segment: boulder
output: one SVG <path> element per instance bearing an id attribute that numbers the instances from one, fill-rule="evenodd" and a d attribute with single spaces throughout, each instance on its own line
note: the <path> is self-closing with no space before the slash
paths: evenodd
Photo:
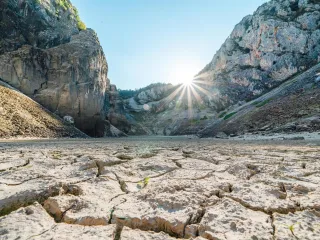
<path id="1" fill-rule="evenodd" d="M 64 116 L 63 120 L 69 124 L 73 125 L 74 123 L 74 119 L 70 116 Z"/>
<path id="2" fill-rule="evenodd" d="M 215 136 L 215 138 L 226 139 L 228 138 L 228 135 L 226 133 L 222 132 L 218 132 Z"/>

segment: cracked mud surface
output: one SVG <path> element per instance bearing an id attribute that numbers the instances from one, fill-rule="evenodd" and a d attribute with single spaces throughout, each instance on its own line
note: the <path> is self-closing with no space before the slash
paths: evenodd
<path id="1" fill-rule="evenodd" d="M 180 138 L 130 138 L 125 139 L 32 141 L 0 143 L 0 239 L 178 239 L 270 239 L 320 239 L 320 142 L 273 142 L 259 141 L 255 142 L 194 139 Z"/>

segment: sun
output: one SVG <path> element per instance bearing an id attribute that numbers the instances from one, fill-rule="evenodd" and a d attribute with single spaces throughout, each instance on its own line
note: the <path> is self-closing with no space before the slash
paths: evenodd
<path id="1" fill-rule="evenodd" d="M 189 87 L 193 84 L 193 78 L 189 78 L 191 77 L 187 78 L 186 78 L 183 83 L 184 86 Z"/>
<path id="2" fill-rule="evenodd" d="M 172 65 L 170 70 L 169 77 L 169 82 L 173 84 L 181 84 L 185 86 L 191 86 L 193 82 L 195 76 L 199 70 L 196 66 L 192 64 L 188 64 L 184 63 L 184 64 L 181 63 L 179 64 Z"/>

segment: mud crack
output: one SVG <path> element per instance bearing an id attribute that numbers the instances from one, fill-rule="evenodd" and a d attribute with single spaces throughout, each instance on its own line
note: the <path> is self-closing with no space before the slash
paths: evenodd
<path id="1" fill-rule="evenodd" d="M 115 175 L 120 186 L 120 188 L 123 192 L 127 194 L 128 193 L 129 193 L 128 187 L 125 181 L 120 178 L 117 174 L 113 172 L 114 176 Z"/>
<path id="2" fill-rule="evenodd" d="M 97 168 L 97 172 L 96 177 L 100 177 L 100 176 L 102 173 L 104 169 L 104 166 L 100 163 L 102 162 L 96 161 L 95 162 Z"/>
<path id="3" fill-rule="evenodd" d="M 16 166 L 15 166 L 5 169 L 0 169 L 0 172 L 8 171 L 20 168 L 25 167 L 30 164 L 31 160 L 33 159 L 31 158 L 30 158 L 25 161 L 26 162 L 20 165 Z"/>
<path id="4" fill-rule="evenodd" d="M 261 207 L 256 207 L 252 206 L 249 204 L 240 199 L 230 196 L 226 196 L 226 195 L 222 197 L 224 197 L 228 198 L 240 204 L 244 207 L 254 211 L 259 211 L 264 213 L 268 215 L 272 215 L 274 213 L 284 214 L 293 213 L 300 211 L 301 211 L 305 210 L 299 207 L 298 209 L 296 208 L 287 208 L 275 209 L 268 211 Z"/>

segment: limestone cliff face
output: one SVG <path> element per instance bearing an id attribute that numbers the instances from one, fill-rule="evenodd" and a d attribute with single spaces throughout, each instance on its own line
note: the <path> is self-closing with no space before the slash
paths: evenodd
<path id="1" fill-rule="evenodd" d="M 72 6 L 69 0 L 3 0 L 0 4 L 0 77 L 5 81 L 30 96 L 50 110 L 61 116 L 70 115 L 75 119 L 76 126 L 91 136 L 102 136 L 104 131 L 104 122 L 108 112 L 110 83 L 107 77 L 108 68 L 106 60 L 98 39 L 94 31 L 89 29 L 84 30 L 76 9 Z"/>
<path id="2" fill-rule="evenodd" d="M 307 0 L 272 0 L 263 5 L 252 15 L 245 17 L 236 27 L 209 64 L 199 73 L 198 78 L 212 84 L 211 90 L 217 91 L 215 95 L 216 109 L 221 110 L 240 101 L 253 99 L 262 94 L 279 85 L 284 81 L 296 74 L 302 72 L 316 64 L 319 60 L 320 47 L 319 43 L 320 39 L 320 5 L 319 1 Z"/>

